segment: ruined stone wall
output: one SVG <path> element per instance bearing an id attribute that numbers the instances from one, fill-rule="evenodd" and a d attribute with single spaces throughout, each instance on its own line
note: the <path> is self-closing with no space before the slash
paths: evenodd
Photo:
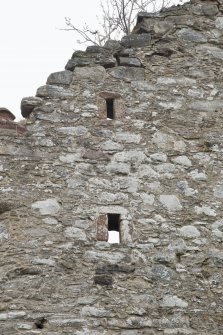
<path id="1" fill-rule="evenodd" d="M 23 116 L 27 117 L 27 131 L 14 132 L 0 127 L 0 236 L 1 248 L 0 335 L 22 334 L 27 335 L 41 334 L 48 335 L 72 334 L 85 335 L 187 335 L 219 335 L 223 333 L 222 306 L 222 264 L 223 212 L 222 139 L 223 95 L 222 72 L 223 5 L 220 1 L 193 1 L 180 7 L 174 7 L 155 15 L 141 13 L 134 34 L 123 38 L 120 43 L 109 41 L 104 48 L 88 47 L 86 52 L 75 52 L 66 65 L 67 70 L 49 75 L 46 85 L 39 88 L 35 97 L 23 99 L 21 107 Z M 120 214 L 120 244 L 107 243 L 108 214 Z M 107 119 L 108 105 L 112 100 L 113 120 Z"/>

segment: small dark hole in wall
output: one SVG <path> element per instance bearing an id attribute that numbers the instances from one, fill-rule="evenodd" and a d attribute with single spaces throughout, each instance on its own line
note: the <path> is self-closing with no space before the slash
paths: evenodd
<path id="1" fill-rule="evenodd" d="M 108 232 L 109 236 L 108 238 L 108 242 L 113 243 L 120 243 L 120 214 L 109 214 L 111 213 L 107 214 L 108 218 Z"/>
<path id="2" fill-rule="evenodd" d="M 43 329 L 44 327 L 44 325 L 47 321 L 44 317 L 42 318 L 40 318 L 35 321 L 34 324 L 37 330 L 38 329 Z"/>
<path id="3" fill-rule="evenodd" d="M 0 205 L 0 215 L 11 210 L 12 209 L 12 205 L 9 204 L 4 202 L 1 202 Z"/>
<path id="4" fill-rule="evenodd" d="M 108 117 L 106 118 L 111 120 L 115 118 L 114 111 L 114 99 L 106 99 L 107 116 Z"/>

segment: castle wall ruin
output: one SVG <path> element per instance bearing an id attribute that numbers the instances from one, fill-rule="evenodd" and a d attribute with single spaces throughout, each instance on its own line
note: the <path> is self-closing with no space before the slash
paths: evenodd
<path id="1" fill-rule="evenodd" d="M 62 334 L 93 335 L 223 335 L 222 303 L 223 175 L 223 66 L 223 0 L 205 1 L 200 0 L 169 8 L 157 14 L 140 13 L 134 34 L 124 37 L 120 42 L 108 41 L 104 48 L 92 46 L 83 51 L 74 52 L 64 71 L 50 74 L 45 85 L 38 89 L 35 97 L 23 98 L 21 105 L 22 115 L 27 118 L 26 126 L 18 125 L 13 121 L 13 116 L 7 109 L 0 109 L 0 245 L 1 251 L 0 284 L 0 335 L 58 335 Z M 120 243 L 108 243 L 108 235 L 114 229 L 119 236 Z"/>

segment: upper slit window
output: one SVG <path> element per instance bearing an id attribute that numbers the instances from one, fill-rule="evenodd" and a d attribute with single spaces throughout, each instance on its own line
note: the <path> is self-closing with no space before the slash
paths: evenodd
<path id="1" fill-rule="evenodd" d="M 107 119 L 112 120 L 115 118 L 114 109 L 114 99 L 106 99 L 107 116 Z"/>
<path id="2" fill-rule="evenodd" d="M 120 214 L 107 214 L 108 222 L 108 242 L 111 243 L 120 243 Z"/>

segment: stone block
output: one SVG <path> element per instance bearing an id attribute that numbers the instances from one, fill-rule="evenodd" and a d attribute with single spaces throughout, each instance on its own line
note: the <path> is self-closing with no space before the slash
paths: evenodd
<path id="1" fill-rule="evenodd" d="M 208 3 L 207 4 L 203 4 L 202 7 L 202 13 L 206 16 L 213 16 L 217 15 L 219 11 L 218 10 L 218 6 L 216 4 L 212 4 Z"/>
<path id="2" fill-rule="evenodd" d="M 107 286 L 111 286 L 113 282 L 112 277 L 108 275 L 98 275 L 94 277 L 94 284 L 98 285 Z"/>
<path id="3" fill-rule="evenodd" d="M 221 239 L 223 239 L 223 220 L 219 220 L 215 221 L 212 225 L 212 233 L 216 236 Z"/>
<path id="4" fill-rule="evenodd" d="M 85 232 L 81 229 L 74 227 L 67 227 L 64 232 L 65 236 L 71 238 L 72 238 L 72 240 L 86 241 L 86 236 Z"/>
<path id="5" fill-rule="evenodd" d="M 83 157 L 84 159 L 100 161 L 103 160 L 107 160 L 108 162 L 109 158 L 103 151 L 97 150 L 86 150 L 84 154 L 83 153 Z"/>
<path id="6" fill-rule="evenodd" d="M 135 80 L 131 82 L 131 85 L 134 90 L 139 91 L 146 91 L 144 92 L 156 91 L 157 89 L 157 87 L 151 83 L 150 82 L 141 80 L 142 81 L 139 81 Z"/>
<path id="7" fill-rule="evenodd" d="M 223 186 L 222 182 L 218 184 L 219 185 L 214 186 L 213 191 L 214 197 L 221 199 L 223 198 Z"/>
<path id="8" fill-rule="evenodd" d="M 128 274 L 129 273 L 133 273 L 135 271 L 135 267 L 131 265 L 124 265 L 112 264 L 108 264 L 101 267 L 96 268 L 96 274 L 100 274 L 117 273 L 124 273 Z"/>
<path id="9" fill-rule="evenodd" d="M 211 258 L 213 262 L 216 267 L 222 268 L 223 264 L 223 252 L 222 250 L 214 249 L 210 249 L 208 253 L 209 257 Z"/>
<path id="10" fill-rule="evenodd" d="M 161 306 L 164 307 L 175 307 L 186 308 L 188 305 L 188 303 L 184 300 L 174 295 L 175 296 L 167 295 L 163 298 L 163 300 Z"/>
<path id="11" fill-rule="evenodd" d="M 223 60 L 223 50 L 220 48 L 215 46 L 209 45 L 211 46 L 205 45 L 200 45 L 195 47 L 198 52 L 200 51 L 202 52 L 209 57 L 212 58 L 216 59 Z M 211 102 L 212 101 L 208 102 L 211 103 Z"/>
<path id="12" fill-rule="evenodd" d="M 136 134 L 128 132 L 117 132 L 116 135 L 116 140 L 119 142 L 131 143 L 135 143 L 137 144 L 139 143 L 141 139 L 141 135 L 140 134 Z"/>
<path id="13" fill-rule="evenodd" d="M 178 35 L 182 40 L 182 41 L 189 42 L 199 43 L 203 43 L 207 42 L 207 39 L 205 35 L 192 29 L 188 28 L 181 28 L 183 29 L 179 30 Z"/>
<path id="14" fill-rule="evenodd" d="M 91 261 L 96 262 L 100 261 L 112 264 L 116 264 L 120 262 L 123 262 L 125 258 L 125 255 L 120 252 L 116 252 L 112 251 L 111 252 L 107 251 L 90 251 L 90 250 L 85 252 L 85 256 L 88 261 L 93 262 Z"/>
<path id="15" fill-rule="evenodd" d="M 219 17 L 217 17 L 215 21 L 215 24 L 216 28 L 221 29 L 219 30 L 223 30 L 223 17 L 221 16 Z"/>
<path id="16" fill-rule="evenodd" d="M 208 206 L 204 205 L 200 206 L 195 206 L 194 209 L 196 213 L 196 214 L 201 215 L 203 214 L 207 216 L 214 217 L 217 215 L 215 210 Z"/>
<path id="17" fill-rule="evenodd" d="M 81 136 L 86 134 L 88 130 L 87 129 L 86 127 L 82 126 L 71 127 L 67 126 L 69 127 L 61 127 L 57 129 L 57 131 L 66 135 Z"/>
<path id="18" fill-rule="evenodd" d="M 198 169 L 194 169 L 196 170 L 192 170 L 188 175 L 194 180 L 199 181 L 206 181 L 207 179 L 207 175 L 203 172 L 199 172 Z"/>
<path id="19" fill-rule="evenodd" d="M 163 35 L 168 32 L 174 28 L 174 22 L 166 21 L 158 21 L 160 22 L 155 22 L 154 25 L 154 30 L 155 34 L 159 35 Z"/>
<path id="20" fill-rule="evenodd" d="M 174 274 L 173 270 L 166 266 L 162 265 L 154 265 L 151 270 L 150 275 L 152 279 L 152 280 L 168 281 L 172 280 L 174 276 Z"/>
<path id="21" fill-rule="evenodd" d="M 73 73 L 70 71 L 65 70 L 67 71 L 63 71 L 52 73 L 47 79 L 47 83 L 45 84 L 52 85 L 69 85 L 71 82 L 73 77 Z"/>
<path id="22" fill-rule="evenodd" d="M 179 156 L 171 160 L 176 164 L 177 164 L 181 165 L 185 167 L 190 167 L 192 166 L 192 162 L 191 161 L 187 156 L 183 155 L 184 156 Z"/>
<path id="23" fill-rule="evenodd" d="M 162 162 L 166 162 L 167 160 L 167 155 L 164 153 L 155 153 L 151 155 L 150 154 L 150 158 L 155 161 Z"/>
<path id="24" fill-rule="evenodd" d="M 35 109 L 33 108 L 39 107 L 42 103 L 43 102 L 42 98 L 38 97 L 27 97 L 22 99 L 20 109 L 21 107 L 21 113 L 23 117 L 29 117 L 29 116 L 32 112 Z"/>
<path id="25" fill-rule="evenodd" d="M 66 70 L 69 71 L 75 71 L 73 70 L 77 67 L 89 66 L 91 63 L 91 59 L 89 58 L 80 58 L 76 57 L 72 59 L 69 59 L 65 67 Z"/>
<path id="26" fill-rule="evenodd" d="M 109 70 L 109 72 L 113 78 L 120 79 L 129 82 L 134 81 L 136 80 L 141 81 L 145 79 L 145 70 L 142 68 L 130 67 L 124 66 L 120 66 L 113 69 Z"/>
<path id="27" fill-rule="evenodd" d="M 112 152 L 120 151 L 123 150 L 123 145 L 113 141 L 109 140 L 108 141 L 104 141 L 100 146 L 102 150 Z"/>
<path id="28" fill-rule="evenodd" d="M 169 210 L 167 211 L 177 211 L 182 209 L 182 205 L 180 203 L 179 199 L 174 195 L 160 195 L 159 201 Z"/>
<path id="29" fill-rule="evenodd" d="M 8 313 L 8 318 L 11 319 L 17 319 L 24 318 L 26 316 L 26 312 L 22 311 L 13 311 Z"/>
<path id="30" fill-rule="evenodd" d="M 107 165 L 106 170 L 110 173 L 116 173 L 126 175 L 130 173 L 130 166 L 129 164 L 121 163 L 112 162 Z"/>
<path id="31" fill-rule="evenodd" d="M 100 308 L 91 306 L 86 306 L 82 308 L 81 314 L 86 317 L 96 317 L 102 318 L 107 317 L 111 317 L 113 316 L 109 311 L 104 308 Z"/>
<path id="32" fill-rule="evenodd" d="M 37 97 L 52 98 L 56 98 L 65 99 L 73 97 L 73 93 L 70 89 L 66 89 L 62 87 L 54 85 L 46 85 L 38 88 L 36 95 Z"/>
<path id="33" fill-rule="evenodd" d="M 140 150 L 127 150 L 129 151 L 125 151 L 114 154 L 114 160 L 120 162 L 121 162 L 142 163 L 146 161 L 147 158 L 144 152 Z M 117 134 L 116 138 L 120 139 L 119 140 L 123 139 L 128 143 L 134 143 L 140 141 L 140 136 L 138 135 L 134 135 L 127 133 Z"/>
<path id="34" fill-rule="evenodd" d="M 119 57 L 119 66 L 123 66 L 136 67 L 141 67 L 142 65 L 140 60 L 136 58 L 130 57 Z"/>
<path id="35" fill-rule="evenodd" d="M 97 82 L 99 83 L 103 81 L 106 75 L 106 71 L 103 66 L 97 66 L 79 67 L 75 68 L 74 73 L 74 80 L 78 81 L 79 80 L 88 80 L 93 82 Z"/>
<path id="36" fill-rule="evenodd" d="M 121 45 L 127 48 L 134 47 L 138 47 L 147 46 L 151 44 L 151 36 L 149 33 L 145 33 L 143 34 L 134 34 L 126 36 L 123 37 L 121 41 Z"/>
<path id="37" fill-rule="evenodd" d="M 43 201 L 38 201 L 32 204 L 32 209 L 38 209 L 41 215 L 54 215 L 58 213 L 61 207 L 57 200 L 52 198 L 53 199 L 49 198 L 51 199 L 41 200 Z"/>
<path id="38" fill-rule="evenodd" d="M 84 327 L 86 324 L 86 320 L 84 319 L 80 319 L 69 317 L 71 318 L 67 317 L 68 318 L 62 317 L 64 316 L 59 314 L 57 315 L 52 317 L 48 319 L 48 322 L 50 326 L 53 326 L 57 328 L 59 327 L 64 328 L 71 327 L 74 329 L 80 329 L 80 327 Z"/>

